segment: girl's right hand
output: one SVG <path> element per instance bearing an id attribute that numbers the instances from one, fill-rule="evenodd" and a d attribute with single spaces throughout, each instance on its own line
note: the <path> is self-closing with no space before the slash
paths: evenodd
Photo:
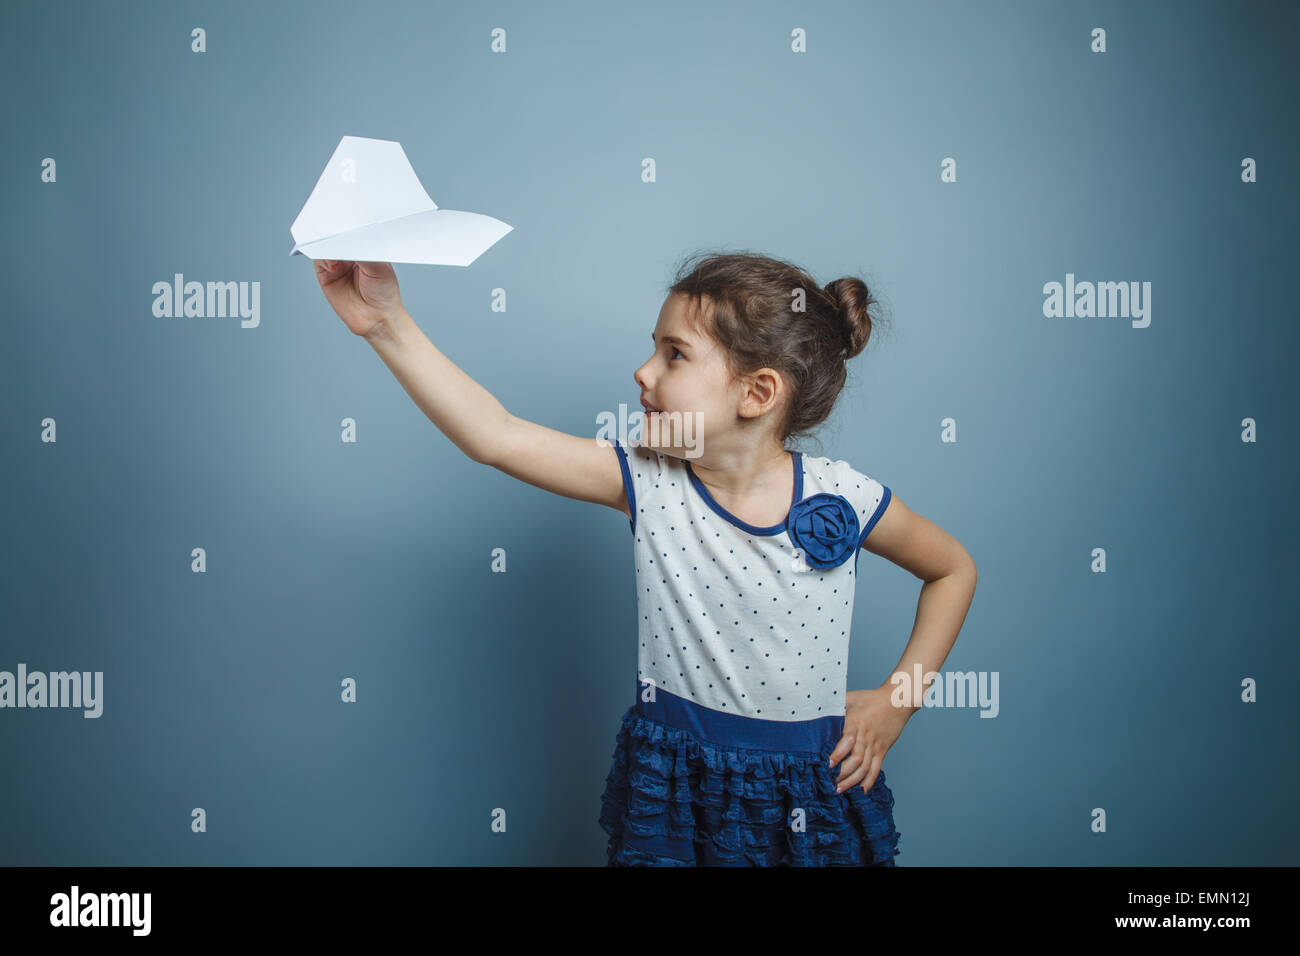
<path id="1" fill-rule="evenodd" d="M 392 264 L 385 262 L 364 262 L 329 260 L 314 260 L 315 272 L 327 300 L 353 334 L 366 337 L 376 328 L 398 315 L 403 308 L 396 276 Z"/>

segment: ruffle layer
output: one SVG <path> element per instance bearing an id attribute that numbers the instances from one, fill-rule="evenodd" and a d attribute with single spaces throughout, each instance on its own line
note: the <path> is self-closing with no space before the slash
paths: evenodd
<path id="1" fill-rule="evenodd" d="M 839 769 L 826 765 L 832 745 L 824 753 L 747 750 L 711 743 L 683 730 L 642 716 L 634 705 L 622 717 L 598 821 L 609 837 L 607 852 L 610 866 L 695 866 L 699 865 L 766 866 L 895 866 L 899 837 L 893 821 L 893 795 L 880 772 L 868 793 L 859 784 L 842 794 L 834 792 Z M 804 810 L 804 832 L 791 827 L 795 809 Z"/>

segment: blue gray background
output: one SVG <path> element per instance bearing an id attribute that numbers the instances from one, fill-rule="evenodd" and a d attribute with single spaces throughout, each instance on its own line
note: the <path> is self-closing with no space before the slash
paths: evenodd
<path id="1" fill-rule="evenodd" d="M 697 248 L 754 249 L 803 263 L 820 282 L 859 274 L 883 300 L 890 324 L 856 360 L 833 418 L 805 451 L 847 460 L 962 541 L 981 569 L 975 602 L 944 670 L 999 671 L 1001 712 L 922 710 L 884 761 L 901 836 L 899 864 L 1294 864 L 1297 711 L 1294 301 L 1297 8 L 1289 3 L 493 3 L 323 3 L 6 3 L 0 15 L 5 118 L 5 347 L 0 352 L 3 549 L 0 669 L 104 671 L 104 712 L 0 710 L 0 862 L 11 864 L 604 864 L 598 800 L 637 667 L 631 537 L 621 513 L 549 494 L 468 459 L 422 415 L 374 353 L 328 308 L 305 257 L 291 257 L 289 227 L 343 134 L 399 140 L 435 203 L 494 215 L 516 228 L 469 268 L 397 265 L 406 306 L 438 347 L 517 414 L 558 429 L 594 436 L 597 413 L 639 400 L 634 381 L 676 260 Z M 878 686 L 897 660 L 913 625 L 920 581 L 869 554 L 861 561 L 849 686 Z M 178 272 L 198 281 L 260 281 L 262 321 L 154 318 L 151 287 Z M 1152 321 L 1044 318 L 1042 285 L 1078 280 L 1152 282 Z M 359 703 L 339 703 L 342 677 L 359 680 Z M 339 442 L 342 418 L 358 420 L 358 444 Z M 190 572 L 191 548 L 207 549 L 207 574 Z M 958 182 L 939 182 L 942 158 L 958 160 Z M 1258 680 L 1258 703 L 1240 702 L 1242 678 Z M 508 574 L 489 572 L 495 547 L 508 550 Z M 1092 548 L 1106 548 L 1108 573 L 1089 571 Z M 208 832 L 190 832 L 191 808 L 206 808 Z M 1090 832 L 1091 808 L 1106 808 L 1108 832 Z M 57 445 L 39 441 L 44 417 L 57 419 Z M 490 832 L 492 808 L 508 811 L 508 833 Z M 1108 53 L 1090 52 L 1092 28 L 1106 28 Z M 490 311 L 492 288 L 508 289 L 508 312 Z M 494 27 L 507 30 L 508 53 L 489 52 Z M 1258 161 L 1258 183 L 1239 181 L 1245 156 Z M 958 443 L 938 440 L 945 417 L 958 421 Z M 207 29 L 207 53 L 190 52 L 193 27 Z M 639 181 L 644 156 L 656 158 L 658 182 Z M 794 27 L 807 30 L 808 53 L 789 51 Z M 1258 443 L 1239 440 L 1244 417 L 1258 421 Z M 39 180 L 45 156 L 57 159 L 58 183 Z"/>

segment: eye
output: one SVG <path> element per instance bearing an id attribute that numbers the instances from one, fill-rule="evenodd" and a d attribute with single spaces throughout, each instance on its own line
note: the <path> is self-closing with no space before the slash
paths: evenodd
<path id="1" fill-rule="evenodd" d="M 672 348 L 672 352 L 684 357 L 684 353 L 681 353 L 679 349 L 674 346 Z M 670 356 L 670 361 L 672 360 L 672 356 Z"/>

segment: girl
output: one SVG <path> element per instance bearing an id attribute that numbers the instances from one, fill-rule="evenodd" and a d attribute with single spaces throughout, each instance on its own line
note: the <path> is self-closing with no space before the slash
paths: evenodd
<path id="1" fill-rule="evenodd" d="M 616 509 L 627 516 L 633 538 L 639 638 L 637 695 L 620 722 L 600 815 L 610 865 L 895 865 L 899 839 L 881 761 L 921 702 L 924 687 L 910 686 L 915 673 L 932 678 L 954 643 L 974 595 L 976 565 L 961 544 L 848 463 L 787 448 L 826 419 L 846 378 L 845 362 L 863 350 L 872 331 L 871 296 L 862 280 L 843 277 L 822 288 L 801 268 L 763 255 L 702 255 L 681 268 L 658 315 L 651 357 L 633 374 L 647 418 L 636 442 L 572 436 L 517 417 L 433 346 L 404 308 L 392 264 L 317 260 L 314 269 L 326 298 L 351 331 L 369 342 L 423 412 L 470 458 L 549 491 Z M 874 689 L 846 691 L 847 651 L 860 547 L 887 558 L 923 580 L 914 629 L 892 677 Z"/>

